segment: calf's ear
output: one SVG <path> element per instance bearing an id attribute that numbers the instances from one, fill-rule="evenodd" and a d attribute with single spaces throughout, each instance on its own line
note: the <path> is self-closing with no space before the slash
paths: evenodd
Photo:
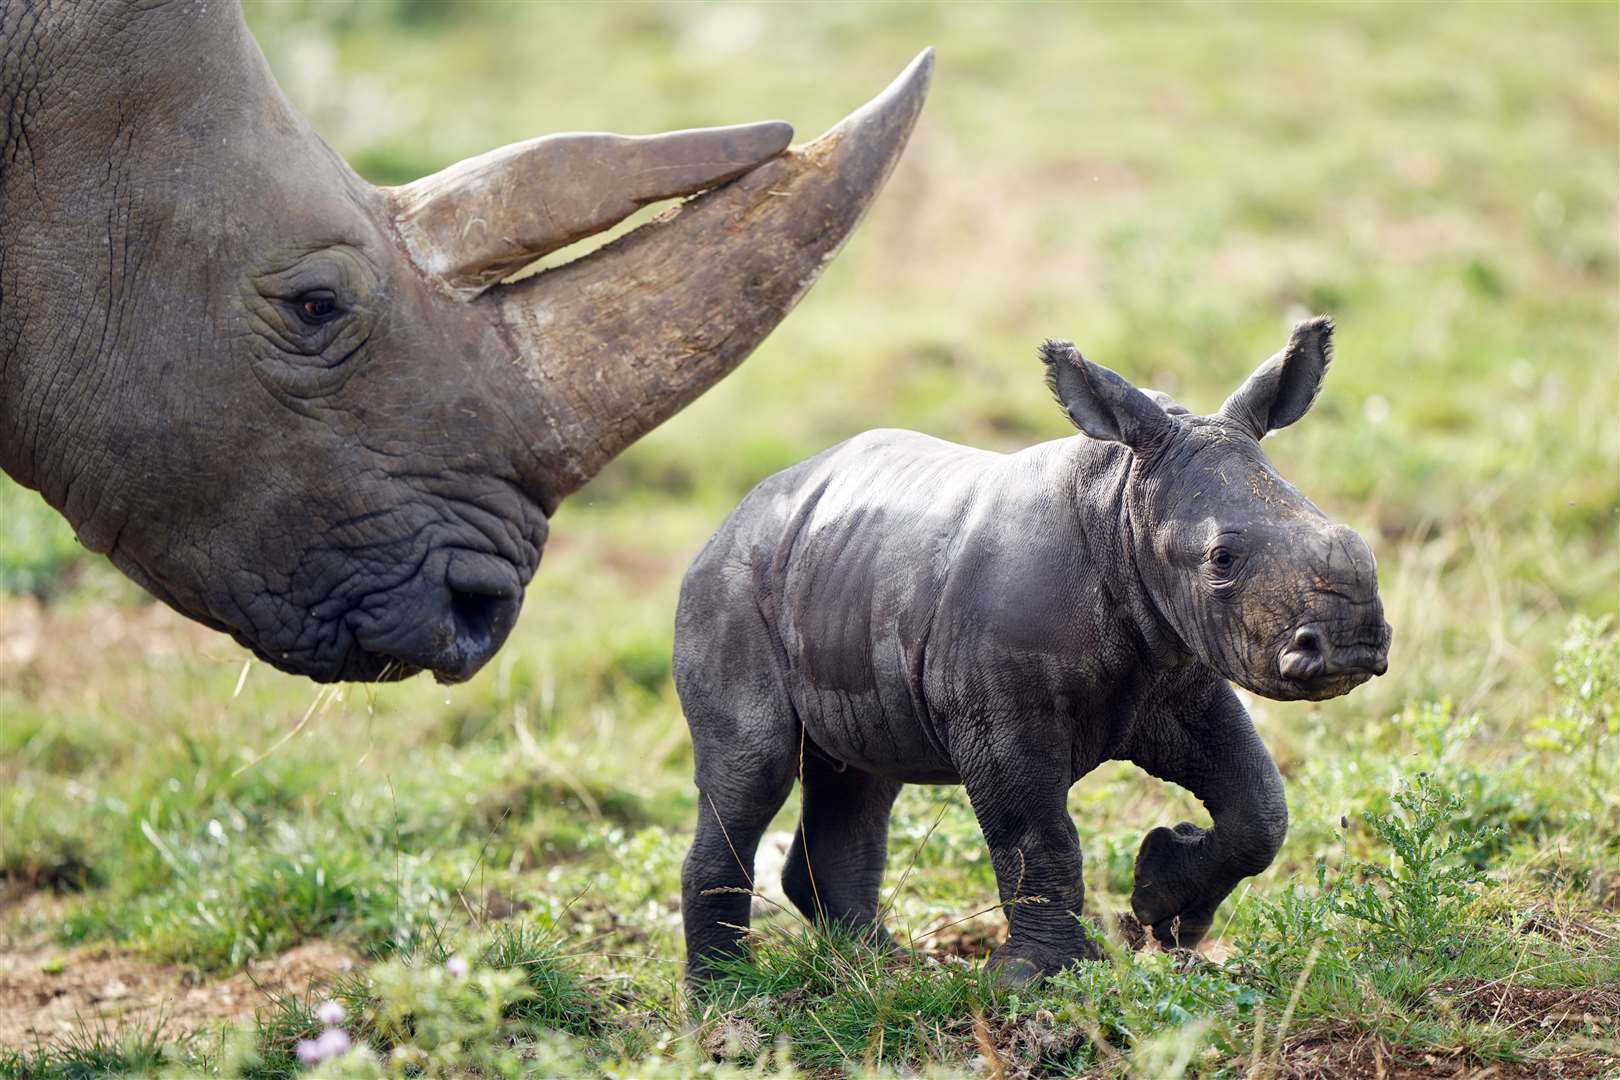
<path id="1" fill-rule="evenodd" d="M 1047 368 L 1047 383 L 1058 402 L 1078 429 L 1092 439 L 1119 442 L 1137 451 L 1149 449 L 1168 435 L 1175 425 L 1163 408 L 1117 373 L 1086 360 L 1072 343 L 1049 339 L 1040 346 L 1040 355 Z"/>
<path id="2" fill-rule="evenodd" d="M 1240 388 L 1228 398 L 1219 411 L 1219 415 L 1236 422 L 1258 440 L 1268 433 L 1294 423 L 1306 413 L 1317 397 L 1332 356 L 1333 321 L 1327 316 L 1319 316 L 1297 324 L 1285 348 L 1261 365 Z"/>

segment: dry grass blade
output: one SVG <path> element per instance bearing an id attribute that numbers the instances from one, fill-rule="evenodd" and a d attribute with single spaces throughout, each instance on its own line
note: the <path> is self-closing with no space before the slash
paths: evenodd
<path id="1" fill-rule="evenodd" d="M 876 921 L 881 924 L 890 912 L 914 868 L 923 848 L 937 829 L 949 807 L 949 794 L 939 797 L 939 808 L 924 835 L 915 846 L 905 867 L 879 911 Z"/>
<path id="2" fill-rule="evenodd" d="M 997 903 L 973 912 L 967 915 L 929 930 L 917 936 L 917 940 L 923 939 L 960 925 L 978 917 L 1000 909 L 1022 904 L 1044 904 L 1049 902 L 1047 897 L 1036 895 L 1024 897 L 1016 897 L 1003 903 Z"/>
<path id="3" fill-rule="evenodd" d="M 1265 1012 L 1264 1005 L 1262 1001 L 1256 1008 L 1254 1023 L 1254 1037 L 1248 1066 L 1244 1075 L 1247 1080 L 1260 1080 L 1265 1042 Z"/>
<path id="4" fill-rule="evenodd" d="M 974 1010 L 972 1032 L 976 1044 L 993 1080 L 1006 1080 L 1007 1074 L 1006 1065 L 992 1039 L 982 1011 Z"/>
<path id="5" fill-rule="evenodd" d="M 720 829 L 734 860 L 748 883 L 750 892 L 754 892 L 754 882 L 751 867 L 743 862 L 730 837 L 723 820 L 711 796 L 705 793 L 704 797 Z"/>
<path id="6" fill-rule="evenodd" d="M 851 1060 L 848 1051 L 826 1026 L 819 1016 L 816 1010 L 812 1009 L 807 1012 L 810 1017 L 838 1050 L 841 1055 L 847 1060 Z"/>
<path id="7" fill-rule="evenodd" d="M 233 779 L 260 764 L 302 731 L 317 711 L 334 698 L 338 684 L 330 684 L 320 688 L 311 704 L 296 725 L 262 753 L 237 769 L 231 774 Z"/>
<path id="8" fill-rule="evenodd" d="M 1280 1022 L 1276 1038 L 1275 1067 L 1280 1072 L 1287 1033 L 1305 986 L 1313 972 L 1320 955 L 1320 944 L 1314 944 L 1308 954 L 1300 975 L 1296 981 Z"/>

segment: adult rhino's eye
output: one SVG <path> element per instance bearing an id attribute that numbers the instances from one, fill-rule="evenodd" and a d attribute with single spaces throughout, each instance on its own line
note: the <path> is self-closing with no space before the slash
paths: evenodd
<path id="1" fill-rule="evenodd" d="M 1221 572 L 1229 571 L 1235 562 L 1235 558 L 1231 551 L 1223 547 L 1217 547 L 1209 554 L 1209 562 L 1214 569 Z"/>
<path id="2" fill-rule="evenodd" d="M 309 326 L 318 326 L 331 322 L 343 313 L 343 309 L 333 294 L 323 291 L 302 294 L 295 302 L 299 317 Z"/>

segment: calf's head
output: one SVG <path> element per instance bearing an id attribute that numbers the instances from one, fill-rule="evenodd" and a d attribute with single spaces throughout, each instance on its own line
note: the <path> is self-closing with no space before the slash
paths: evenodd
<path id="1" fill-rule="evenodd" d="M 788 124 L 770 122 L 644 137 L 560 135 L 509 146 L 400 188 L 377 188 L 358 177 L 287 104 L 232 3 L 5 7 L 4 166 L 0 179 L 0 465 L 66 514 L 82 539 L 178 610 L 230 633 L 274 665 L 321 680 L 394 678 L 429 669 L 446 682 L 468 678 L 501 644 L 513 623 L 557 506 L 617 453 L 738 365 L 796 303 L 862 216 L 902 151 L 927 91 L 932 59 L 925 53 L 882 95 L 810 145 L 793 149 Z M 592 255 L 516 282 L 513 272 L 658 200 L 697 196 Z"/>
<path id="2" fill-rule="evenodd" d="M 1316 397 L 1331 358 L 1332 322 L 1318 317 L 1297 326 L 1284 350 L 1264 363 L 1212 416 L 1195 416 L 1163 395 L 1139 390 L 1116 373 L 1086 360 L 1068 343 L 1048 342 L 1042 350 L 1053 390 L 1076 426 L 1091 438 L 1121 443 L 1132 452 L 1125 496 L 1130 553 L 1147 597 L 1184 648 L 1227 678 L 1260 695 L 1278 699 L 1324 699 L 1344 694 L 1385 670 L 1392 629 L 1384 620 L 1372 551 L 1354 531 L 1330 520 L 1275 471 L 1258 444 L 1263 435 L 1301 419 Z"/>

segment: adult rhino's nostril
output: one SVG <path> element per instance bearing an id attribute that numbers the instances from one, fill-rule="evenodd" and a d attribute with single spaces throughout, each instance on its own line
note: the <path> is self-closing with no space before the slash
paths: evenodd
<path id="1" fill-rule="evenodd" d="M 474 675 L 501 647 L 516 620 L 521 604 L 521 596 L 451 587 L 448 591 L 449 640 L 443 642 L 433 662 L 427 664 L 442 682 L 459 682 Z"/>
<path id="2" fill-rule="evenodd" d="M 497 595 L 452 589 L 450 602 L 451 612 L 460 636 L 466 641 L 486 641 L 494 636 L 494 631 L 504 620 L 506 609 L 513 601 Z"/>
<path id="3" fill-rule="evenodd" d="M 522 587 L 511 569 L 495 560 L 459 553 L 448 562 L 444 583 L 451 640 L 441 652 L 440 661 L 432 666 L 441 678 L 453 681 L 470 677 L 503 645 L 517 618 L 522 602 Z"/>
<path id="4" fill-rule="evenodd" d="M 388 597 L 390 604 L 357 629 L 356 639 L 363 649 L 398 666 L 400 671 L 430 670 L 440 682 L 457 683 L 472 677 L 502 646 L 515 623 L 522 604 L 523 586 L 516 568 L 496 558 L 466 551 L 431 555 L 429 568 Z"/>

